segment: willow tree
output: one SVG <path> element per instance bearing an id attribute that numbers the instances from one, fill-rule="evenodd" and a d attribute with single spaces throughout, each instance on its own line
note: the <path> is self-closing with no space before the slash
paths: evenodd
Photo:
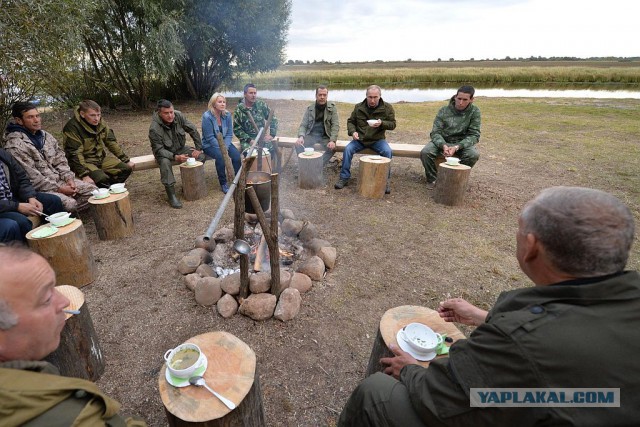
<path id="1" fill-rule="evenodd" d="M 83 24 L 83 40 L 86 47 L 87 60 L 91 70 L 90 77 L 96 88 L 109 99 L 115 97 L 134 106 L 147 106 L 152 87 L 160 87 L 167 82 L 175 70 L 174 65 L 184 52 L 179 35 L 179 11 L 171 11 L 175 2 L 168 0 L 105 0 L 100 2 L 90 20 Z"/>
<path id="2" fill-rule="evenodd" d="M 179 74 L 179 85 L 192 99 L 203 99 L 209 96 L 224 83 L 232 82 L 241 72 L 255 73 L 273 70 L 283 63 L 286 38 L 290 22 L 291 0 L 185 0 L 183 20 L 183 33 L 182 38 L 185 51 L 184 57 L 176 63 Z"/>

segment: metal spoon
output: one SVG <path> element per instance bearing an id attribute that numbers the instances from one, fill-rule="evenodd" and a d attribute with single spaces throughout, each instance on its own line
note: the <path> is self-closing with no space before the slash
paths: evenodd
<path id="1" fill-rule="evenodd" d="M 245 255 L 249 254 L 251 250 L 251 246 L 245 241 L 241 239 L 238 239 L 234 241 L 233 245 L 233 249 L 237 252 L 243 255 Z"/>
<path id="2" fill-rule="evenodd" d="M 204 387 L 210 392 L 218 398 L 227 407 L 232 410 L 236 408 L 236 406 L 233 402 L 219 394 L 209 387 L 206 382 L 202 376 L 194 376 L 189 378 L 189 383 L 196 386 L 200 387 Z"/>

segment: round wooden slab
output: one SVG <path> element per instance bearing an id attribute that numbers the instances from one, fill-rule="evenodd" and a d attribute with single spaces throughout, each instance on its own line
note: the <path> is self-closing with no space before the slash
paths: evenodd
<path id="1" fill-rule="evenodd" d="M 323 156 L 323 152 L 318 151 L 314 151 L 312 154 L 308 155 L 304 153 L 300 153 L 298 154 L 298 158 L 303 160 L 308 159 L 315 159 Z"/>
<path id="2" fill-rule="evenodd" d="M 463 164 L 454 165 L 450 165 L 445 162 L 442 162 L 437 166 L 449 169 L 462 170 L 471 169 L 471 167 Z"/>
<path id="3" fill-rule="evenodd" d="M 70 300 L 70 304 L 64 309 L 73 310 L 80 310 L 84 303 L 85 302 L 84 293 L 76 287 L 67 285 L 61 285 L 56 287 L 56 290 Z M 66 320 L 75 315 L 69 313 L 65 313 Z"/>
<path id="4" fill-rule="evenodd" d="M 232 401 L 238 406 L 249 392 L 253 384 L 256 366 L 256 356 L 249 346 L 233 335 L 222 331 L 218 331 L 198 335 L 186 341 L 198 345 L 206 356 L 208 361 L 208 365 L 204 377 L 208 385 L 217 392 Z M 179 388 L 171 386 L 165 378 L 166 365 L 164 363 L 159 375 L 159 389 L 162 402 L 167 410 L 181 420 L 191 422 L 205 422 L 223 417 L 231 411 L 204 387 L 190 386 Z"/>
<path id="5" fill-rule="evenodd" d="M 67 234 L 72 232 L 82 225 L 82 223 L 79 219 L 75 219 L 74 221 L 67 225 L 62 227 L 57 227 L 58 231 L 53 235 L 41 238 L 36 238 L 32 237 L 33 233 L 34 233 L 38 230 L 45 228 L 50 227 L 50 223 L 46 223 L 28 232 L 26 236 L 27 239 L 40 240 L 49 239 Z"/>
<path id="6" fill-rule="evenodd" d="M 408 324 L 414 322 L 421 323 L 428 326 L 436 332 L 442 334 L 446 334 L 455 341 L 465 338 L 464 334 L 452 323 L 444 321 L 439 315 L 437 311 L 421 306 L 413 306 L 407 305 L 393 308 L 387 311 L 382 317 L 380 323 L 380 332 L 387 347 L 391 344 L 398 346 L 396 337 L 399 330 Z M 428 366 L 430 362 L 418 362 L 423 366 Z M 447 357 L 446 355 L 441 355 L 436 358 Z"/>
<path id="7" fill-rule="evenodd" d="M 88 199 L 88 202 L 91 204 L 98 205 L 115 202 L 129 196 L 129 192 L 127 191 L 124 192 L 116 194 L 109 193 L 109 196 L 105 198 L 97 199 L 93 196 Z"/>
<path id="8" fill-rule="evenodd" d="M 193 168 L 204 165 L 204 163 L 200 161 L 196 161 L 193 165 L 189 165 L 185 162 L 181 163 L 179 166 L 182 168 Z"/>

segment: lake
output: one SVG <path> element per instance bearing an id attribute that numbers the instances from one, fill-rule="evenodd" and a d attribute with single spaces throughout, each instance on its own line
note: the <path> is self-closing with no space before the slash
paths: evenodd
<path id="1" fill-rule="evenodd" d="M 489 89 L 476 89 L 475 96 L 492 98 L 505 97 L 511 98 L 518 97 L 551 98 L 581 98 L 602 99 L 606 98 L 625 99 L 640 99 L 640 90 L 598 90 L 588 89 L 582 90 L 564 89 L 560 90 L 542 89 L 509 89 L 491 88 Z M 456 93 L 457 86 L 446 89 L 382 89 L 382 98 L 387 102 L 393 103 L 404 102 L 416 102 L 439 101 L 447 100 Z M 315 101 L 315 94 L 313 89 L 297 90 L 274 90 L 268 89 L 262 90 L 258 89 L 258 96 L 267 99 L 285 99 Z M 361 102 L 365 97 L 365 89 L 329 89 L 329 99 L 333 101 L 351 103 Z M 226 97 L 242 97 L 242 91 L 223 92 Z"/>

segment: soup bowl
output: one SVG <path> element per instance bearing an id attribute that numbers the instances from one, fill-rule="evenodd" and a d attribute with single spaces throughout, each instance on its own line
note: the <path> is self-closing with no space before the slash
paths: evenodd
<path id="1" fill-rule="evenodd" d="M 67 221 L 70 216 L 70 212 L 60 212 L 47 216 L 45 219 L 53 225 L 58 226 L 63 224 Z"/>
<path id="2" fill-rule="evenodd" d="M 166 362 L 167 368 L 172 375 L 179 378 L 189 378 L 201 365 L 202 353 L 200 348 L 196 344 L 190 343 L 185 343 L 166 351 L 164 357 Z"/>

